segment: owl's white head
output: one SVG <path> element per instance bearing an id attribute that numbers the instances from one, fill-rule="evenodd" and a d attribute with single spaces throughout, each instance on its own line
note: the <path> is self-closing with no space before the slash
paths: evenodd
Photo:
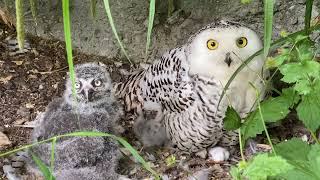
<path id="1" fill-rule="evenodd" d="M 227 81 L 234 72 L 241 64 L 245 60 L 263 47 L 261 41 L 256 33 L 252 30 L 237 23 L 226 21 L 218 21 L 203 28 L 197 33 L 190 38 L 186 46 L 185 51 L 187 59 L 190 65 L 190 73 L 211 77 L 212 75 L 222 81 L 224 85 L 226 79 Z M 251 70 L 261 71 L 265 59 L 261 56 L 257 56 L 249 65 Z"/>

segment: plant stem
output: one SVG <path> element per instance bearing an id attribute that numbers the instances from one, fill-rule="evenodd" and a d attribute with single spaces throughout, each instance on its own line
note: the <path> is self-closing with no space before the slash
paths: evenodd
<path id="1" fill-rule="evenodd" d="M 316 136 L 314 132 L 313 132 L 308 128 L 309 131 L 312 137 L 316 142 L 318 144 L 320 144 L 320 142 L 318 138 Z"/>
<path id="2" fill-rule="evenodd" d="M 243 146 L 241 132 L 241 128 L 239 128 L 238 132 L 239 136 L 239 140 L 240 152 L 242 160 L 242 161 L 246 162 L 245 157 L 244 159 Z"/>

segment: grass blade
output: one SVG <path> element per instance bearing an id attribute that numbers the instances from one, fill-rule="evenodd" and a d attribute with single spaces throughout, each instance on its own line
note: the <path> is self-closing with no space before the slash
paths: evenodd
<path id="1" fill-rule="evenodd" d="M 97 13 L 96 12 L 96 8 L 97 0 L 91 0 L 90 3 L 90 5 L 91 15 L 95 23 L 96 19 L 96 15 Z"/>
<path id="2" fill-rule="evenodd" d="M 69 0 L 62 0 L 63 16 L 64 30 L 65 40 L 66 44 L 67 58 L 69 69 L 70 76 L 72 87 L 72 93 L 74 100 L 74 102 L 76 102 L 76 98 L 75 79 L 75 74 L 73 62 L 72 47 L 71 30 L 70 23 L 69 4 Z"/>
<path id="3" fill-rule="evenodd" d="M 143 166 L 143 167 L 151 173 L 152 173 L 156 180 L 160 180 L 159 174 L 154 171 L 149 165 L 139 154 L 127 141 L 120 137 L 115 137 L 126 149 L 130 151 L 130 152 Z"/>
<path id="4" fill-rule="evenodd" d="M 33 19 L 37 27 L 37 0 L 30 0 L 29 3 L 30 1 L 30 6 Z"/>
<path id="5" fill-rule="evenodd" d="M 51 172 L 54 172 L 54 168 L 55 154 L 55 147 L 57 139 L 58 138 L 54 137 L 51 144 L 51 157 L 50 166 Z M 53 177 L 51 173 L 50 180 L 53 180 Z"/>
<path id="6" fill-rule="evenodd" d="M 128 56 L 126 51 L 119 37 L 114 23 L 113 20 L 109 4 L 109 1 L 108 0 L 104 0 L 104 4 L 107 16 L 111 27 L 114 35 L 117 40 L 120 47 L 122 51 L 128 60 L 130 64 L 132 64 L 131 60 L 129 58 L 129 56 Z"/>
<path id="7" fill-rule="evenodd" d="M 264 0 L 264 57 L 267 57 L 270 47 L 272 36 L 273 17 L 274 0 Z"/>
<path id="8" fill-rule="evenodd" d="M 24 26 L 24 17 L 23 4 L 23 0 L 17 0 L 15 1 L 16 9 L 16 24 L 17 38 L 20 51 L 21 50 L 24 48 L 25 31 Z"/>
<path id="9" fill-rule="evenodd" d="M 305 33 L 308 35 L 310 32 L 310 23 L 312 14 L 312 10 L 313 0 L 306 0 L 306 4 L 305 19 Z"/>
<path id="10" fill-rule="evenodd" d="M 147 58 L 148 55 L 148 51 L 150 44 L 152 31 L 154 19 L 155 11 L 155 0 L 150 0 L 149 13 L 148 25 L 147 34 L 147 39 L 146 48 L 145 52 Z"/>
<path id="11" fill-rule="evenodd" d="M 245 60 L 236 70 L 232 75 L 226 84 L 223 90 L 219 100 L 218 107 L 219 107 L 223 97 L 224 97 L 225 94 L 231 83 L 240 71 L 246 66 L 257 56 L 264 52 L 264 49 L 261 49 L 255 53 Z M 289 39 L 294 39 L 299 35 L 301 35 L 305 33 L 305 30 L 301 30 L 287 36 L 277 40 L 272 43 L 271 44 L 270 46 L 271 48 L 282 44 L 286 42 Z M 320 29 L 320 25 L 317 25 L 310 28 L 310 32 Z"/>
<path id="12" fill-rule="evenodd" d="M 49 169 L 45 164 L 46 163 L 43 163 L 41 159 L 34 154 L 32 152 L 32 158 L 42 173 L 46 180 L 55 180 L 55 178 L 52 174 Z"/>

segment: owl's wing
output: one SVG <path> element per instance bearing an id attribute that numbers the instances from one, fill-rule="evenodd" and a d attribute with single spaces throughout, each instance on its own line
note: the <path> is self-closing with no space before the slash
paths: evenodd
<path id="1" fill-rule="evenodd" d="M 188 74 L 189 68 L 184 51 L 183 47 L 171 50 L 163 55 L 160 59 L 157 60 L 145 70 L 142 70 L 129 76 L 126 81 L 120 83 L 115 86 L 116 94 L 119 97 L 124 100 L 127 112 L 133 109 L 141 110 L 141 108 L 151 109 L 155 104 L 159 105 L 168 110 L 176 112 L 182 111 L 189 107 L 194 101 L 194 94 L 192 81 Z"/>

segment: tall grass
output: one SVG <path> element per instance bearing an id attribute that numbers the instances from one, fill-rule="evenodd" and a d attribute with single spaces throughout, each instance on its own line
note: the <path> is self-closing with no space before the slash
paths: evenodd
<path id="1" fill-rule="evenodd" d="M 150 0 L 149 11 L 148 25 L 147 36 L 146 51 L 145 49 L 146 58 L 148 55 L 148 51 L 150 44 L 152 32 L 153 25 L 155 12 L 155 0 Z"/>
<path id="2" fill-rule="evenodd" d="M 274 4 L 274 0 L 264 0 L 264 57 L 266 58 L 269 52 L 272 36 L 273 18 L 273 12 Z"/>
<path id="3" fill-rule="evenodd" d="M 15 1 L 16 13 L 16 25 L 17 37 L 19 49 L 22 50 L 24 47 L 25 32 L 24 25 L 24 15 L 23 4 L 23 0 L 17 0 Z"/>

